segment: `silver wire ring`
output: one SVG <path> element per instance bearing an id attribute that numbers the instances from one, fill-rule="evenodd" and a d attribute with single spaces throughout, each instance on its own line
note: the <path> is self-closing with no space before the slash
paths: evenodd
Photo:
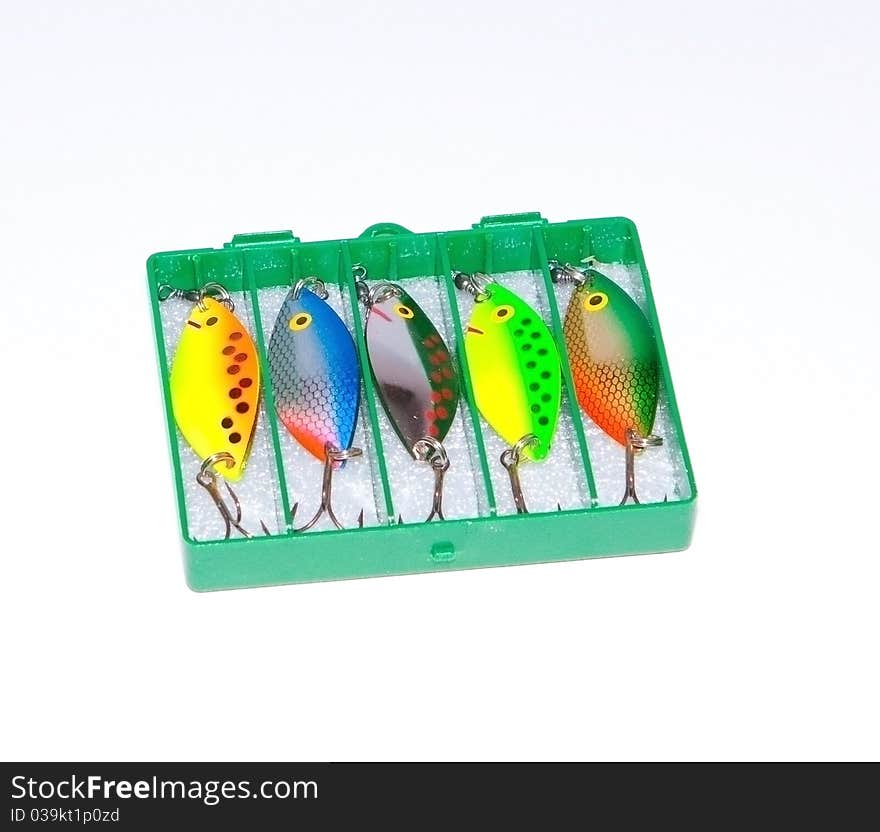
<path id="1" fill-rule="evenodd" d="M 160 283 L 157 287 L 157 297 L 160 302 L 164 302 L 176 296 L 178 290 L 174 289 L 169 283 Z"/>
<path id="2" fill-rule="evenodd" d="M 539 439 L 535 434 L 529 433 L 520 438 L 513 446 L 506 449 L 502 452 L 500 459 L 502 465 L 508 470 L 512 467 L 518 466 L 521 460 L 522 451 L 527 447 L 539 444 Z"/>
<path id="3" fill-rule="evenodd" d="M 363 264 L 359 263 L 352 264 L 352 274 L 353 278 L 357 281 L 361 280 L 365 280 L 367 276 L 367 269 Z"/>
<path id="4" fill-rule="evenodd" d="M 215 453 L 204 459 L 201 465 L 200 470 L 196 477 L 197 481 L 203 486 L 217 478 L 217 472 L 213 470 L 215 465 L 220 462 L 225 462 L 227 468 L 232 468 L 235 464 L 235 459 L 233 455 L 225 451 Z"/>
<path id="5" fill-rule="evenodd" d="M 474 273 L 470 275 L 470 284 L 473 288 L 468 290 L 473 294 L 475 302 L 480 303 L 486 301 L 491 297 L 491 293 L 489 287 L 493 281 L 486 275 L 482 273 Z"/>
<path id="6" fill-rule="evenodd" d="M 387 282 L 377 283 L 370 291 L 369 300 L 369 305 L 373 305 L 384 302 L 392 297 L 397 297 L 401 295 L 403 291 L 399 285 Z"/>
<path id="7" fill-rule="evenodd" d="M 199 297 L 197 302 L 201 311 L 205 311 L 207 307 L 204 303 L 204 297 L 211 297 L 227 307 L 230 312 L 234 312 L 235 306 L 231 296 L 224 286 L 219 283 L 211 281 L 205 284 L 199 291 Z"/>
<path id="8" fill-rule="evenodd" d="M 645 437 L 640 436 L 630 428 L 627 438 L 632 447 L 639 450 L 643 450 L 650 447 L 658 447 L 663 445 L 663 438 L 652 434 Z"/>
<path id="9" fill-rule="evenodd" d="M 363 453 L 363 449 L 352 446 L 352 447 L 345 449 L 338 449 L 333 446 L 328 444 L 325 448 L 325 452 L 328 458 L 335 462 L 336 461 L 342 461 L 361 456 Z"/>
<path id="10" fill-rule="evenodd" d="M 443 444 L 433 437 L 425 436 L 415 442 L 412 447 L 413 456 L 420 462 L 428 462 L 436 470 L 447 470 L 450 466 L 449 457 Z"/>
<path id="11" fill-rule="evenodd" d="M 301 278 L 294 283 L 293 288 L 293 298 L 298 300 L 304 288 L 315 289 L 314 293 L 323 300 L 327 300 L 329 294 L 326 288 L 326 284 L 320 279 L 314 276 Z"/>

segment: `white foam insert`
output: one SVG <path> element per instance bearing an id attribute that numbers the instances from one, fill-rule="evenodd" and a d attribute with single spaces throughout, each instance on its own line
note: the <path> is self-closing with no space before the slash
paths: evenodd
<path id="1" fill-rule="evenodd" d="M 520 477 L 527 507 L 530 513 L 584 508 L 590 506 L 590 497 L 580 451 L 573 425 L 567 394 L 563 386 L 559 421 L 550 454 L 541 462 L 523 461 L 520 468 Z M 508 446 L 480 416 L 483 439 L 490 471 L 498 515 L 516 514 L 509 476 L 500 461 L 501 454 Z M 493 274 L 491 278 L 505 286 L 528 302 L 541 316 L 547 325 L 552 327 L 542 274 L 535 271 L 519 271 Z M 456 290 L 456 298 L 462 325 L 466 325 L 474 305 L 474 300 L 471 294 Z"/>
<path id="2" fill-rule="evenodd" d="M 462 392 L 455 418 L 443 443 L 450 460 L 450 467 L 445 476 L 443 510 L 446 519 L 469 518 L 489 515 L 489 510 L 470 413 L 462 383 Z M 381 404 L 376 402 L 384 454 L 395 512 L 400 514 L 404 523 L 424 521 L 430 511 L 433 497 L 434 475 L 429 464 L 415 461 L 399 439 Z M 436 276 L 407 278 L 399 283 L 433 322 L 454 356 L 459 370 L 457 345 L 446 292 Z M 382 281 L 367 281 L 370 286 Z"/>
<path id="3" fill-rule="evenodd" d="M 345 528 L 357 527 L 359 513 L 363 509 L 363 525 L 370 526 L 385 524 L 387 520 L 383 492 L 375 447 L 365 414 L 365 389 L 361 384 L 361 403 L 353 444 L 363 450 L 363 455 L 350 460 L 333 474 L 332 501 L 335 514 Z M 291 508 L 298 503 L 293 525 L 302 526 L 310 520 L 320 504 L 324 463 L 318 460 L 298 443 L 279 420 L 278 429 L 285 476 Z M 281 286 L 258 289 L 258 301 L 264 335 L 268 342 L 278 313 L 291 287 Z M 351 332 L 353 327 L 350 305 L 337 286 L 328 283 L 328 303 L 344 320 Z M 325 515 L 310 532 L 334 529 L 332 522 Z"/>
<path id="4" fill-rule="evenodd" d="M 679 440 L 668 411 L 667 394 L 661 377 L 654 434 L 663 438 L 663 446 L 647 449 L 636 457 L 635 468 L 636 493 L 642 503 L 683 500 L 691 496 Z M 581 414 L 596 487 L 598 506 L 618 505 L 625 491 L 625 449 L 603 431 L 581 410 Z M 595 263 L 594 268 L 612 280 L 632 297 L 643 311 L 647 311 L 645 287 L 639 265 Z M 568 282 L 555 285 L 560 315 L 563 320 L 575 285 Z"/>
<path id="5" fill-rule="evenodd" d="M 262 396 L 256 428 L 249 457 L 242 479 L 231 485 L 238 497 L 242 508 L 242 527 L 255 536 L 263 535 L 261 520 L 273 535 L 284 530 L 284 519 L 270 430 L 269 430 Z M 202 460 L 197 457 L 178 429 L 177 440 L 183 484 L 188 528 L 191 537 L 205 541 L 223 539 L 225 532 L 224 523 L 211 497 L 196 480 Z M 160 304 L 160 310 L 165 348 L 170 367 L 186 320 L 193 306 L 192 302 L 174 298 Z M 251 303 L 246 293 L 231 293 L 236 315 L 241 319 L 250 334 L 254 338 L 254 326 Z M 241 536 L 233 528 L 231 537 Z M 220 489 L 226 495 L 225 486 Z"/>

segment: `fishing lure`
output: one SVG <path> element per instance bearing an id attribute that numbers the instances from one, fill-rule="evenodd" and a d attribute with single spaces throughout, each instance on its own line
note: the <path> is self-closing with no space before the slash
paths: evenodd
<path id="1" fill-rule="evenodd" d="M 443 442 L 454 420 L 460 397 L 459 379 L 448 347 L 432 321 L 409 294 L 399 285 L 385 282 L 376 284 L 371 290 L 364 281 L 367 274 L 363 266 L 358 264 L 352 268 L 356 278 L 359 298 L 367 307 L 365 334 L 369 362 L 377 385 L 380 400 L 397 435 L 414 459 L 430 463 L 435 475 L 434 499 L 426 523 L 434 518 L 444 519 L 442 504 L 444 476 L 450 464 Z"/>
<path id="2" fill-rule="evenodd" d="M 209 492 L 224 520 L 227 539 L 233 527 L 246 537 L 252 537 L 241 525 L 241 505 L 229 483 L 241 480 L 251 448 L 256 428 L 261 386 L 260 370 L 256 348 L 246 328 L 234 313 L 234 303 L 224 286 L 211 282 L 198 291 L 177 290 L 166 284 L 159 287 L 159 301 L 181 298 L 195 303 L 187 318 L 173 359 L 170 377 L 171 404 L 175 421 L 184 438 L 203 463 L 196 480 Z M 225 479 L 225 486 L 236 509 L 229 509 L 219 489 L 219 477 Z"/>
<path id="3" fill-rule="evenodd" d="M 337 528 L 343 528 L 332 509 L 332 472 L 343 465 L 345 460 L 362 455 L 362 450 L 352 446 L 360 402 L 360 373 L 354 341 L 341 318 L 327 302 L 328 293 L 323 282 L 315 277 L 297 280 L 285 299 L 274 324 L 269 344 L 268 360 L 277 414 L 292 436 L 313 456 L 324 462 L 321 503 L 314 517 L 297 531 L 305 531 L 313 527 L 325 512 Z M 363 511 L 358 524 L 363 525 Z"/>
<path id="4" fill-rule="evenodd" d="M 662 439 L 652 434 L 657 407 L 659 388 L 659 358 L 656 340 L 650 323 L 635 301 L 617 284 L 593 268 L 582 270 L 550 261 L 551 276 L 555 282 L 569 281 L 576 283 L 566 312 L 563 329 L 578 402 L 591 419 L 607 434 L 626 448 L 627 486 L 621 505 L 631 499 L 638 504 L 634 481 L 634 460 L 636 451 L 662 444 Z"/>
<path id="5" fill-rule="evenodd" d="M 455 273 L 456 287 L 472 293 L 476 302 L 466 329 L 464 343 L 477 406 L 486 421 L 510 445 L 500 459 L 509 474 L 518 512 L 525 513 L 526 509 L 518 474 L 518 467 L 522 456 L 537 461 L 544 459 L 550 451 L 558 420 L 561 403 L 561 368 L 558 350 L 550 331 L 539 314 L 519 296 L 484 275 Z"/>

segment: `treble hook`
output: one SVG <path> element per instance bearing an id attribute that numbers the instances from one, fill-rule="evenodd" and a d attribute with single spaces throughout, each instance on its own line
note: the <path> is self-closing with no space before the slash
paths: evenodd
<path id="1" fill-rule="evenodd" d="M 325 460 L 322 481 L 321 502 L 315 514 L 307 524 L 299 528 L 295 528 L 295 532 L 305 532 L 312 528 L 324 514 L 328 516 L 336 528 L 340 530 L 345 529 L 337 518 L 332 506 L 332 486 L 334 467 L 334 463 L 361 456 L 363 452 L 361 448 L 353 447 L 342 450 L 336 448 L 328 443 L 325 447 Z M 358 526 L 363 527 L 364 512 L 362 508 L 358 518 Z M 292 519 L 296 516 L 298 501 L 292 508 Z"/>
<path id="2" fill-rule="evenodd" d="M 635 488 L 635 459 L 636 453 L 650 447 L 659 447 L 664 443 L 662 438 L 652 434 L 646 437 L 642 437 L 633 428 L 628 428 L 626 432 L 626 486 L 624 495 L 619 505 L 625 505 L 630 499 L 636 504 L 640 503 Z"/>
<path id="3" fill-rule="evenodd" d="M 413 444 L 412 453 L 418 461 L 429 463 L 434 473 L 434 487 L 431 511 L 424 522 L 429 522 L 436 517 L 440 520 L 445 520 L 442 504 L 443 498 L 444 478 L 450 467 L 450 462 L 443 444 L 432 437 L 424 437 Z"/>
<path id="4" fill-rule="evenodd" d="M 222 480 L 235 508 L 233 512 L 227 503 L 220 489 L 221 476 L 213 469 L 218 462 L 225 462 L 227 467 L 233 467 L 235 463 L 234 457 L 229 452 L 218 452 L 204 459 L 195 480 L 206 490 L 214 502 L 224 522 L 225 528 L 224 539 L 230 539 L 232 527 L 246 538 L 250 539 L 254 536 L 241 526 L 242 510 L 239 498 L 227 481 Z M 265 535 L 271 535 L 265 523 L 261 520 L 261 526 Z"/>
<path id="5" fill-rule="evenodd" d="M 518 514 L 528 513 L 519 475 L 519 467 L 523 450 L 527 447 L 538 443 L 538 437 L 530 433 L 520 438 L 514 445 L 504 450 L 500 458 L 501 463 L 508 473 L 514 500 Z"/>

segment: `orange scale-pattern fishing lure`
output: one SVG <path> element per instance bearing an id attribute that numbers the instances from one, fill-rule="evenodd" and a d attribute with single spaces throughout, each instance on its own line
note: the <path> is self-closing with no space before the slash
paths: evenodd
<path id="1" fill-rule="evenodd" d="M 564 321 L 564 335 L 569 354 L 577 399 L 583 409 L 604 432 L 623 445 L 627 444 L 628 431 L 633 430 L 640 438 L 651 435 L 656 414 L 659 388 L 659 355 L 655 337 L 650 323 L 633 299 L 621 288 L 607 277 L 589 268 L 572 295 Z"/>

